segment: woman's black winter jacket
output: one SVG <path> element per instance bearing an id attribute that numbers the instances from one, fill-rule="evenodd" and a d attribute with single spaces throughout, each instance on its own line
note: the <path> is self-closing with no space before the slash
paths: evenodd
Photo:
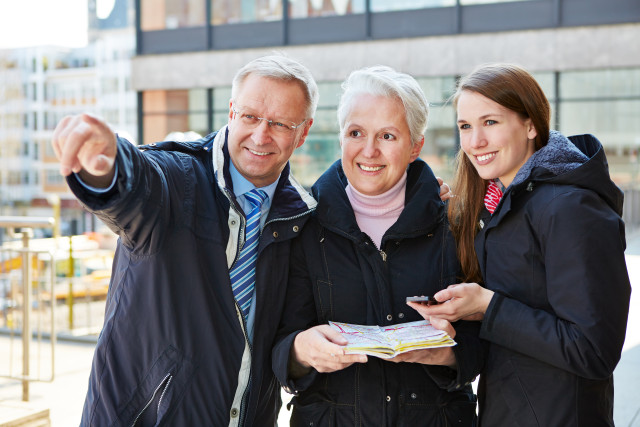
<path id="1" fill-rule="evenodd" d="M 478 393 L 480 401 L 480 423 L 484 426 L 613 426 L 613 371 L 620 357 L 625 335 L 630 293 L 630 286 L 624 257 L 625 233 L 622 218 L 622 193 L 610 180 L 603 146 L 591 135 L 571 137 L 571 141 L 556 132 L 552 132 L 549 143 L 533 155 L 518 173 L 492 216 L 486 212 L 480 223 L 482 229 L 476 238 L 476 249 L 486 287 L 496 292 L 482 322 L 481 337 L 491 342 Z"/>
<path id="2" fill-rule="evenodd" d="M 319 204 L 302 233 L 293 243 L 287 299 L 276 346 L 273 355 L 274 371 L 286 390 L 297 395 L 292 401 L 293 409 L 291 426 L 475 426 L 476 400 L 470 385 L 478 373 L 482 363 L 477 321 L 455 323 L 457 346 L 453 347 L 458 365 L 457 371 L 441 366 L 428 366 L 415 363 L 396 363 L 370 356 L 367 363 L 353 365 L 341 371 L 322 375 L 316 371 L 296 381 L 287 376 L 290 350 L 296 335 L 307 328 L 332 321 L 371 325 L 386 325 L 422 320 L 421 316 L 406 304 L 405 297 L 416 295 L 430 295 L 456 282 L 459 270 L 454 241 L 448 227 L 445 205 L 439 199 L 439 185 L 427 164 L 418 159 L 409 166 L 404 210 L 397 221 L 385 234 L 379 249 L 359 227 L 345 191 L 347 180 L 338 160 L 313 186 L 313 194 Z"/>

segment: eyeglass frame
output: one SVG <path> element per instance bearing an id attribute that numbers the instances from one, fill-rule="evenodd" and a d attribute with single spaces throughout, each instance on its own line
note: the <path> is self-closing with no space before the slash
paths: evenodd
<path id="1" fill-rule="evenodd" d="M 294 134 L 296 130 L 302 126 L 309 118 L 306 118 L 298 124 L 294 124 L 296 123 L 291 121 L 292 125 L 288 125 L 281 120 L 275 120 L 261 117 L 254 115 L 258 121 L 265 121 L 267 124 L 269 129 L 273 128 L 276 123 L 280 123 L 284 125 L 289 129 L 291 134 Z M 242 116 L 241 111 L 237 111 L 235 107 L 230 107 L 234 114 L 234 117 L 238 115 Z M 259 123 L 255 126 L 255 127 L 259 126 Z M 290 120 L 285 120 L 288 121 Z"/>

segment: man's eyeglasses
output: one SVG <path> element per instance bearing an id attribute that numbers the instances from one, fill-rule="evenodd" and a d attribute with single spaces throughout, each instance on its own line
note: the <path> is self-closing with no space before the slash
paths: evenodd
<path id="1" fill-rule="evenodd" d="M 302 126 L 307 119 L 303 120 L 301 123 L 297 124 L 291 121 L 282 119 L 270 119 L 259 117 L 251 112 L 242 110 L 236 110 L 233 106 L 232 108 L 233 112 L 242 125 L 248 128 L 255 128 L 264 120 L 270 129 L 280 134 L 286 135 L 290 135 L 298 128 Z"/>

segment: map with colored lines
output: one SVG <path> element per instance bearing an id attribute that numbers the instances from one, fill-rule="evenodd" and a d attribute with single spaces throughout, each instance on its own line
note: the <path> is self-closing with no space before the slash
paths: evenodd
<path id="1" fill-rule="evenodd" d="M 453 346 L 457 343 L 445 332 L 435 328 L 426 320 L 385 326 L 367 325 L 361 325 L 339 322 L 329 322 L 331 327 L 342 334 L 348 343 L 345 347 L 345 354 L 365 354 L 382 358 L 391 358 L 399 354 L 413 350 Z"/>

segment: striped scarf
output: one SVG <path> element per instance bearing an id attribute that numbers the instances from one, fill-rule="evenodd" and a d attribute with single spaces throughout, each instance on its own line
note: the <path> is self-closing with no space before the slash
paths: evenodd
<path id="1" fill-rule="evenodd" d="M 499 203 L 503 194 L 502 190 L 501 190 L 499 185 L 493 181 L 489 181 L 484 199 L 484 203 L 487 210 L 492 214 L 493 214 Z"/>

